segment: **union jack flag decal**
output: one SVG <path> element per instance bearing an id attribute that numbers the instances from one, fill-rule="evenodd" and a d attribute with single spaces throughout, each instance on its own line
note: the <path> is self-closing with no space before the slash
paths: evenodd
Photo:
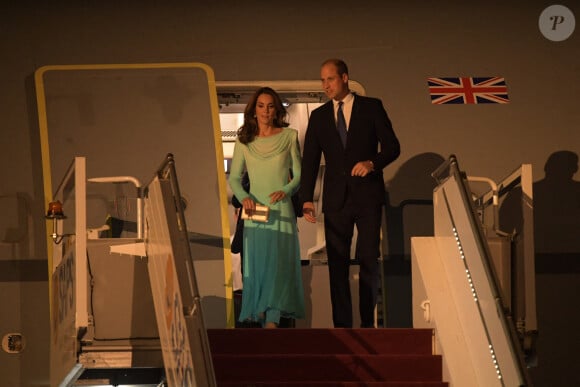
<path id="1" fill-rule="evenodd" d="M 506 83 L 504 77 L 447 77 L 443 78 L 428 78 L 429 90 L 432 104 L 472 104 L 493 103 L 504 104 L 509 103 Z"/>

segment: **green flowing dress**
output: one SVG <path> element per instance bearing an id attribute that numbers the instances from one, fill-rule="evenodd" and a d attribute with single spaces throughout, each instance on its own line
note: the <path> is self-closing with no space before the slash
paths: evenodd
<path id="1" fill-rule="evenodd" d="M 267 205 L 270 209 L 268 223 L 244 220 L 243 245 L 243 289 L 242 304 L 239 321 L 256 321 L 261 323 L 272 322 L 279 323 L 280 317 L 303 319 L 305 315 L 303 287 L 301 273 L 300 252 L 295 215 L 291 199 L 292 194 L 298 190 L 301 173 L 301 164 L 297 130 L 284 128 L 280 133 L 266 137 L 256 137 L 251 143 L 246 144 L 236 141 L 230 172 L 229 183 L 234 194 L 241 202 L 249 196 L 257 203 Z M 276 203 L 270 203 L 269 194 L 282 190 L 286 195 L 284 199 Z M 250 192 L 244 191 L 241 183 L 242 175 L 247 170 L 249 176 Z"/>

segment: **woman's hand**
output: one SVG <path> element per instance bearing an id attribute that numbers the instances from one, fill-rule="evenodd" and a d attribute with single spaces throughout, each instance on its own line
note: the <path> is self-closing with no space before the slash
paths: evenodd
<path id="1" fill-rule="evenodd" d="M 246 212 L 248 215 L 252 215 L 255 210 L 256 206 L 254 200 L 249 197 L 248 197 L 242 200 L 242 210 Z"/>
<path id="2" fill-rule="evenodd" d="M 279 201 L 284 199 L 286 197 L 286 193 L 282 191 L 275 191 L 269 195 L 270 199 L 270 203 L 273 204 Z"/>

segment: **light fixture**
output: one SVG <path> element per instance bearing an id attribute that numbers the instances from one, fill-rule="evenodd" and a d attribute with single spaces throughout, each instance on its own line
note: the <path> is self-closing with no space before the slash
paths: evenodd
<path id="1" fill-rule="evenodd" d="M 62 204 L 59 200 L 49 203 L 47 214 L 45 217 L 47 219 L 52 219 L 53 225 L 53 231 L 51 236 L 55 244 L 61 243 L 65 235 L 58 235 L 58 222 L 66 218 L 63 212 Z"/>

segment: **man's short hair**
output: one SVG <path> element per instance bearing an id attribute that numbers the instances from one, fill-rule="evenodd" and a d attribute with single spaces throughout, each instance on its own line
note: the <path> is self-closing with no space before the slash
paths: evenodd
<path id="1" fill-rule="evenodd" d="M 347 74 L 348 76 L 348 68 L 346 64 L 343 60 L 334 58 L 330 59 L 328 59 L 324 61 L 321 67 L 326 65 L 329 64 L 334 64 L 337 69 L 338 74 L 340 75 Z"/>

